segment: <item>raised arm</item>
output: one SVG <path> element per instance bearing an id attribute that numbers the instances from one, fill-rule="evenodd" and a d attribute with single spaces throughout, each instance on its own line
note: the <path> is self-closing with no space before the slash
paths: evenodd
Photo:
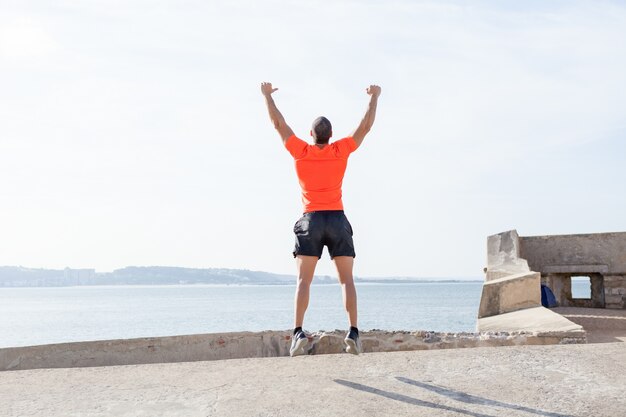
<path id="1" fill-rule="evenodd" d="M 271 83 L 263 82 L 261 85 L 261 91 L 265 98 L 267 107 L 271 121 L 281 137 L 284 144 L 289 137 L 294 134 L 291 128 L 287 125 L 283 116 L 277 108 L 273 99 L 270 95 L 279 89 L 277 88 L 273 88 Z"/>
<path id="2" fill-rule="evenodd" d="M 367 94 L 370 95 L 370 99 L 367 110 L 364 116 L 359 125 L 353 133 L 352 136 L 358 146 L 356 147 L 360 146 L 365 136 L 370 130 L 374 122 L 376 113 L 377 105 L 378 98 L 381 93 L 381 87 L 377 85 L 370 85 L 366 90 Z"/>

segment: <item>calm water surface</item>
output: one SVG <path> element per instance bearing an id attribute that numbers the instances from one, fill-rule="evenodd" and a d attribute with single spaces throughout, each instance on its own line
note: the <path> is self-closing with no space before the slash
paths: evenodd
<path id="1" fill-rule="evenodd" d="M 38 288 L 0 288 L 0 347 L 18 346 L 77 341 L 220 332 L 272 330 L 288 329 L 292 327 L 294 285 L 251 285 L 247 286 L 225 285 L 176 285 L 172 286 L 113 286 Z M 361 329 L 458 331 L 474 331 L 482 282 L 462 283 L 357 284 L 359 308 L 359 325 Z M 346 329 L 347 323 L 339 285 L 312 285 L 311 298 L 304 326 L 308 331 Z"/>

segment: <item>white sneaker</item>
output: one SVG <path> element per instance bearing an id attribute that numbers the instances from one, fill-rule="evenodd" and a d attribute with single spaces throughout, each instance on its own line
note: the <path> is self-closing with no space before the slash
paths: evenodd
<path id="1" fill-rule="evenodd" d="M 346 352 L 352 354 L 357 355 L 362 352 L 362 348 L 359 335 L 356 331 L 350 330 L 346 336 L 344 340 L 346 347 Z"/>
<path id="2" fill-rule="evenodd" d="M 290 356 L 292 357 L 306 354 L 305 349 L 308 343 L 308 339 L 304 332 L 300 330 L 292 337 L 292 341 L 290 351 Z"/>

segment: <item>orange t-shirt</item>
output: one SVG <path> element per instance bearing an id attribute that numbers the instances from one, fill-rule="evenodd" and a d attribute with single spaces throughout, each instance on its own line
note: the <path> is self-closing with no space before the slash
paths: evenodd
<path id="1" fill-rule="evenodd" d="M 302 200 L 305 212 L 332 210 L 343 210 L 342 197 L 342 183 L 349 155 L 357 148 L 357 144 L 352 137 L 347 137 L 320 148 L 309 144 L 293 135 L 286 141 L 285 146 L 295 160 L 296 171 L 302 191 Z"/>

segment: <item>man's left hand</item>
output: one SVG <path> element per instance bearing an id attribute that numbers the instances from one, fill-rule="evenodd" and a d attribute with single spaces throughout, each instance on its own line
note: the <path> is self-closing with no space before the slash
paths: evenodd
<path id="1" fill-rule="evenodd" d="M 273 93 L 278 90 L 278 88 L 274 88 L 272 87 L 272 83 L 267 82 L 263 82 L 261 85 L 261 91 L 264 96 L 269 96 Z"/>

